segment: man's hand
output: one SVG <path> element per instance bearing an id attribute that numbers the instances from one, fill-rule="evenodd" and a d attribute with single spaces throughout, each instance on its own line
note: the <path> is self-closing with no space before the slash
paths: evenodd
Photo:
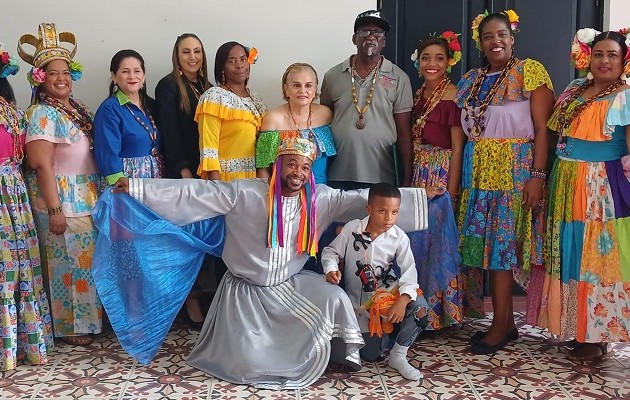
<path id="1" fill-rule="evenodd" d="M 332 271 L 326 274 L 326 281 L 332 284 L 339 284 L 341 279 L 341 272 L 339 271 Z"/>
<path id="2" fill-rule="evenodd" d="M 404 294 L 390 307 L 388 314 L 389 321 L 393 323 L 399 323 L 404 319 L 406 307 L 410 299 L 408 295 Z"/>
<path id="3" fill-rule="evenodd" d="M 128 178 L 124 177 L 120 177 L 116 182 L 112 190 L 113 193 L 125 193 L 129 194 L 129 182 Z"/>
<path id="4" fill-rule="evenodd" d="M 436 196 L 444 194 L 446 190 L 446 188 L 442 186 L 438 187 L 435 186 L 425 187 L 427 198 L 432 198 Z"/>

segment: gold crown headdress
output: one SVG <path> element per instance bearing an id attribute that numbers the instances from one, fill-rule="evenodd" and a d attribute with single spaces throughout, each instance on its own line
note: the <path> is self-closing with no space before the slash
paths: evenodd
<path id="1" fill-rule="evenodd" d="M 27 75 L 28 79 L 32 86 L 39 86 L 45 80 L 45 74 L 41 68 L 51 61 L 56 60 L 64 60 L 69 64 L 72 80 L 76 81 L 82 77 L 82 67 L 80 63 L 72 62 L 77 50 L 76 38 L 74 34 L 70 32 L 64 32 L 58 33 L 54 23 L 40 23 L 38 33 L 38 38 L 30 34 L 25 34 L 21 36 L 18 42 L 17 50 L 19 55 L 24 61 L 33 66 L 33 68 Z M 27 44 L 33 46 L 36 50 L 30 55 L 23 47 Z M 65 47 L 61 46 L 61 43 L 66 43 L 71 46 Z"/>

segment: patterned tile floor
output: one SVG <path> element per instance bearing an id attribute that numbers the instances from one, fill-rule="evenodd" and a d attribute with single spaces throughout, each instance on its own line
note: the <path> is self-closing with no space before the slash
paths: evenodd
<path id="1" fill-rule="evenodd" d="M 157 357 L 149 366 L 139 365 L 123 351 L 112 333 L 101 335 L 88 349 L 59 344 L 49 364 L 41 367 L 21 366 L 16 370 L 0 375 L 0 399 L 164 399 L 197 400 L 222 399 L 273 400 L 296 399 L 306 400 L 413 399 L 501 399 L 630 399 L 630 345 L 615 345 L 613 353 L 596 363 L 574 363 L 566 359 L 564 349 L 555 341 L 535 328 L 522 325 L 520 340 L 493 356 L 474 356 L 468 352 L 466 342 L 471 333 L 488 325 L 489 320 L 481 320 L 437 333 L 430 333 L 412 347 L 413 363 L 424 371 L 425 378 L 420 382 L 406 381 L 383 362 L 367 363 L 360 372 L 354 373 L 330 369 L 311 387 L 298 391 L 277 392 L 232 384 L 210 377 L 186 364 L 185 358 L 199 333 L 174 326 Z"/>

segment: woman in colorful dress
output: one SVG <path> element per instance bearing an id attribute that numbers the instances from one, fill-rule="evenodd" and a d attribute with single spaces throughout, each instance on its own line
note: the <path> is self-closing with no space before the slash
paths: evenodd
<path id="1" fill-rule="evenodd" d="M 327 184 L 327 163 L 328 157 L 335 155 L 336 151 L 330 126 L 332 119 L 332 111 L 327 107 L 313 102 L 317 97 L 318 79 L 316 71 L 310 64 L 302 63 L 294 63 L 287 68 L 282 78 L 282 86 L 283 96 L 287 103 L 271 110 L 266 114 L 262 122 L 261 132 L 256 145 L 256 158 L 257 176 L 261 178 L 269 178 L 271 166 L 275 160 L 278 148 L 281 142 L 287 138 L 301 137 L 312 141 L 317 147 L 317 156 L 312 166 L 316 184 Z"/>
<path id="2" fill-rule="evenodd" d="M 461 126 L 461 112 L 455 103 L 456 86 L 450 82 L 448 75 L 451 69 L 461 58 L 461 46 L 454 31 L 445 31 L 440 36 L 427 38 L 421 42 L 411 57 L 424 83 L 416 93 L 412 113 L 412 135 L 414 150 L 412 187 L 446 187 L 450 195 L 452 207 L 456 211 L 460 188 L 463 149 L 466 139 Z M 438 198 L 430 200 L 430 221 L 428 230 L 409 234 L 418 271 L 418 282 L 429 305 L 427 329 L 438 329 L 461 323 L 463 316 L 463 277 L 459 276 L 460 270 L 460 260 L 457 243 L 458 235 L 453 213 L 442 208 L 444 202 L 448 207 L 448 201 Z"/>
<path id="3" fill-rule="evenodd" d="M 199 178 L 197 171 L 200 160 L 198 124 L 193 119 L 200 95 L 212 86 L 208 80 L 206 55 L 203 44 L 195 34 L 185 33 L 178 36 L 173 49 L 172 58 L 173 71 L 160 80 L 155 90 L 156 115 L 158 129 L 163 139 L 165 160 L 165 172 L 167 178 Z M 191 329 L 200 329 L 205 319 L 200 304 L 199 299 L 202 294 L 200 287 L 196 283 L 184 304 L 188 323 Z M 209 255 L 203 265 L 211 264 Z"/>
<path id="4" fill-rule="evenodd" d="M 518 330 L 514 322 L 512 300 L 513 277 L 527 288 L 526 275 L 533 266 L 542 266 L 543 215 L 542 211 L 547 159 L 548 135 L 546 123 L 551 113 L 553 102 L 552 83 L 542 63 L 531 59 L 519 60 L 514 55 L 514 31 L 519 18 L 512 9 L 501 13 L 481 14 L 473 21 L 473 38 L 485 56 L 486 66 L 466 72 L 459 83 L 455 101 L 462 110 L 462 124 L 468 137 L 463 156 L 462 189 L 459 208 L 460 241 L 462 262 L 466 267 L 489 270 L 493 309 L 493 319 L 489 331 L 476 333 L 471 339 L 471 353 L 476 354 L 489 354 L 501 349 L 510 341 L 518 338 Z"/>
<path id="5" fill-rule="evenodd" d="M 94 119 L 94 130 L 95 136 L 94 153 L 97 164 L 108 185 L 112 185 L 121 177 L 146 178 L 161 178 L 163 174 L 163 161 L 160 149 L 160 134 L 153 116 L 153 100 L 146 94 L 145 69 L 144 58 L 134 50 L 127 49 L 118 51 L 112 58 L 110 64 L 111 80 L 108 98 L 99 106 Z"/>
<path id="6" fill-rule="evenodd" d="M 266 108 L 261 98 L 249 90 L 247 85 L 250 74 L 250 66 L 257 60 L 257 50 L 253 48 L 249 49 L 236 42 L 227 42 L 219 47 L 216 54 L 214 70 L 215 79 L 218 85 L 209 89 L 200 98 L 195 117 L 199 128 L 201 160 L 197 174 L 204 179 L 232 181 L 230 180 L 256 177 L 255 146 L 257 137 Z"/>
<path id="7" fill-rule="evenodd" d="M 24 153 L 25 127 L 24 113 L 14 105 L 15 100 L 12 88 L 6 77 L 18 72 L 18 62 L 0 45 L 0 225 L 3 233 L 0 238 L 0 283 L 0 372 L 15 369 L 19 361 L 24 361 L 30 364 L 43 364 L 47 362 L 49 352 L 53 346 L 52 324 L 47 296 L 44 288 L 38 239 L 27 191 L 21 170 Z"/>
<path id="8" fill-rule="evenodd" d="M 608 353 L 608 343 L 630 342 L 630 170 L 624 171 L 623 163 L 630 164 L 630 88 L 625 82 L 626 72 L 630 72 L 630 56 L 627 44 L 630 39 L 628 31 L 599 33 L 593 29 L 586 28 L 578 31 L 573 41 L 572 56 L 576 68 L 588 73 L 587 77 L 572 81 L 559 98 L 549 121 L 549 128 L 558 133 L 560 138 L 556 147 L 557 158 L 552 171 L 550 185 L 550 197 L 545 248 L 547 273 L 542 294 L 542 308 L 537 323 L 562 339 L 573 339 L 571 357 L 577 360 L 591 360 Z"/>
<path id="9" fill-rule="evenodd" d="M 45 269 L 47 274 L 54 331 L 54 336 L 71 345 L 90 345 L 94 339 L 88 335 L 102 332 L 102 307 L 91 275 L 92 259 L 97 233 L 90 214 L 99 196 L 100 180 L 91 150 L 92 142 L 92 120 L 88 110 L 71 96 L 73 81 L 81 78 L 81 65 L 72 61 L 76 48 L 74 35 L 67 32 L 57 34 L 55 24 L 41 24 L 39 30 L 39 40 L 31 35 L 23 35 L 20 39 L 18 49 L 21 57 L 34 67 L 27 76 L 34 87 L 33 105 L 28 109 L 28 124 L 26 142 L 26 154 L 31 170 L 26 174 L 39 237 L 41 253 L 45 253 Z M 36 45 L 35 55 L 29 55 L 22 47 L 24 43 Z M 72 51 L 60 46 L 60 41 L 69 41 Z"/>

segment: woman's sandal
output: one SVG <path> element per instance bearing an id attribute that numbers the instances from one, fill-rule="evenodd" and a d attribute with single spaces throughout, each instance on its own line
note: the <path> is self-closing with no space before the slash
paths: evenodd
<path id="1" fill-rule="evenodd" d="M 570 351 L 567 358 L 573 361 L 594 361 L 606 356 L 608 353 L 608 343 L 580 343 Z"/>
<path id="2" fill-rule="evenodd" d="M 87 335 L 79 335 L 77 336 L 71 336 L 59 337 L 58 339 L 63 342 L 70 345 L 75 346 L 87 346 L 92 344 L 93 343 L 93 339 L 91 336 Z"/>

